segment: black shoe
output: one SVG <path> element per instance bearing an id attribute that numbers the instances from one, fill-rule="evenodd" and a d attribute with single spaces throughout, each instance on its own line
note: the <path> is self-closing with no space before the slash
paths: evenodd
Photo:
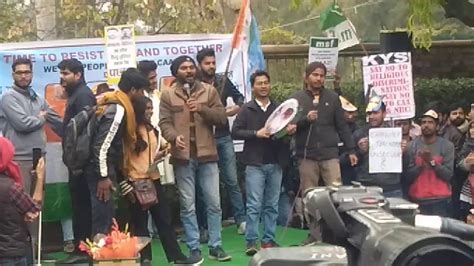
<path id="1" fill-rule="evenodd" d="M 89 263 L 91 259 L 90 258 L 86 253 L 82 253 L 82 252 L 80 253 L 74 253 L 63 259 L 59 260 L 56 261 L 56 265 L 61 264 L 74 264 Z"/>
<path id="2" fill-rule="evenodd" d="M 176 260 L 173 262 L 175 266 L 176 265 L 198 265 L 202 264 L 204 260 L 201 255 L 201 251 L 197 249 L 192 251 L 191 250 L 189 257 L 184 257 L 181 259 Z"/>
<path id="3" fill-rule="evenodd" d="M 196 250 L 191 251 L 189 257 L 184 257 L 181 259 L 179 259 L 174 261 L 174 265 L 198 265 L 202 264 L 204 260 L 201 255 L 201 251 L 196 249 Z"/>
<path id="4" fill-rule="evenodd" d="M 245 253 L 247 256 L 251 256 L 255 255 L 258 251 L 258 249 L 255 241 L 251 241 L 247 243 Z"/>
<path id="5" fill-rule="evenodd" d="M 217 246 L 219 247 L 211 248 L 210 246 L 209 251 L 209 257 L 210 259 L 220 261 L 220 262 L 229 261 L 233 258 L 225 252 L 222 248 L 223 247 Z"/>

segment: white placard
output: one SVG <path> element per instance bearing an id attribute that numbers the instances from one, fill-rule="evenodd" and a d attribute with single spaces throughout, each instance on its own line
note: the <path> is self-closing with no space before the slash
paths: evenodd
<path id="1" fill-rule="evenodd" d="M 387 107 L 387 114 L 386 118 L 404 119 L 413 118 L 415 115 L 415 105 L 412 73 L 411 56 L 411 52 L 396 52 L 394 53 L 370 55 L 362 58 L 363 68 L 364 89 L 365 95 L 370 97 L 373 90 L 378 96 L 383 96 L 383 100 Z M 370 87 L 371 92 L 368 92 Z"/>
<path id="2" fill-rule="evenodd" d="M 113 26 L 105 27 L 105 39 L 108 76 L 107 80 L 109 84 L 117 84 L 120 79 L 121 73 L 128 68 L 137 66 L 136 57 L 136 50 L 134 30 L 134 25 L 120 25 L 118 26 Z"/>
<path id="3" fill-rule="evenodd" d="M 369 130 L 369 173 L 402 173 L 402 152 L 401 148 L 402 134 L 401 128 L 374 128 Z"/>
<path id="4" fill-rule="evenodd" d="M 328 74 L 332 75 L 336 70 L 338 59 L 338 38 L 324 37 L 311 37 L 310 40 L 309 50 L 308 57 L 308 63 L 317 61 L 321 62 L 326 66 Z"/>

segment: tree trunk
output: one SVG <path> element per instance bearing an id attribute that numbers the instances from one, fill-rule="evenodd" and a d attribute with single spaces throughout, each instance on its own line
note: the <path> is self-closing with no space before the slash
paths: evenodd
<path id="1" fill-rule="evenodd" d="M 35 0 L 36 19 L 37 39 L 40 40 L 52 40 L 57 38 L 56 23 L 56 0 Z"/>

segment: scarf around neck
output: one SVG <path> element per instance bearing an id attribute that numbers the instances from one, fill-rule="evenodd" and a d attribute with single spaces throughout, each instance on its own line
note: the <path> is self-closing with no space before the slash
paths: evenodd
<path id="1" fill-rule="evenodd" d="M 107 104 L 119 104 L 125 109 L 126 117 L 126 131 L 124 140 L 123 144 L 124 156 L 124 165 L 123 170 L 126 174 L 130 168 L 130 156 L 132 153 L 136 144 L 137 140 L 136 130 L 137 126 L 133 106 L 128 95 L 120 90 L 117 91 L 105 93 L 98 104 L 96 115 L 100 115 L 104 114 Z"/>

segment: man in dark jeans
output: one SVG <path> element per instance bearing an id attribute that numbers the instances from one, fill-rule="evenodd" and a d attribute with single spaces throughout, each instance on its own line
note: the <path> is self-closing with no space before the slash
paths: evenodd
<path id="1" fill-rule="evenodd" d="M 71 264 L 87 262 L 90 257 L 85 253 L 78 250 L 79 242 L 91 237 L 91 209 L 89 191 L 84 173 L 74 174 L 69 172 L 69 185 L 71 196 L 73 218 L 72 216 L 74 237 L 76 249 L 70 256 L 57 262 L 64 264 Z M 96 99 L 90 89 L 86 84 L 85 80 L 83 63 L 76 59 L 68 59 L 60 62 L 58 66 L 60 70 L 60 83 L 65 88 L 68 98 L 63 122 L 65 128 L 70 120 L 87 106 L 91 107 L 96 105 Z"/>
<path id="2" fill-rule="evenodd" d="M 222 127 L 216 127 L 215 136 L 219 159 L 218 163 L 220 175 L 227 191 L 233 208 L 233 213 L 235 221 L 238 227 L 238 234 L 245 234 L 245 208 L 237 178 L 236 158 L 233 141 L 230 135 L 229 123 L 227 121 L 226 125 Z M 215 87 L 219 93 L 222 103 L 226 110 L 227 117 L 231 117 L 238 113 L 242 104 L 244 103 L 244 97 L 229 79 L 220 75 L 216 75 L 216 59 L 214 49 L 206 48 L 199 51 L 196 57 L 201 71 L 201 81 L 209 84 Z M 198 211 L 198 216 L 205 217 L 199 210 L 203 211 L 202 200 L 197 199 Z M 227 108 L 227 99 L 231 97 L 236 104 Z"/>
<path id="3" fill-rule="evenodd" d="M 111 231 L 112 220 L 114 217 L 114 202 L 112 198 L 113 188 L 113 184 L 118 183 L 130 167 L 129 160 L 131 152 L 137 141 L 135 115 L 131 101 L 136 98 L 144 95 L 143 91 L 148 85 L 148 81 L 136 68 L 130 68 L 122 73 L 121 78 L 118 84 L 119 90 L 105 95 L 102 99 L 96 113 L 97 119 L 95 127 L 95 131 L 91 140 L 91 155 L 90 162 L 85 169 L 85 176 L 87 181 L 90 194 L 92 223 L 91 229 L 92 237 L 98 234 L 107 234 Z"/>

